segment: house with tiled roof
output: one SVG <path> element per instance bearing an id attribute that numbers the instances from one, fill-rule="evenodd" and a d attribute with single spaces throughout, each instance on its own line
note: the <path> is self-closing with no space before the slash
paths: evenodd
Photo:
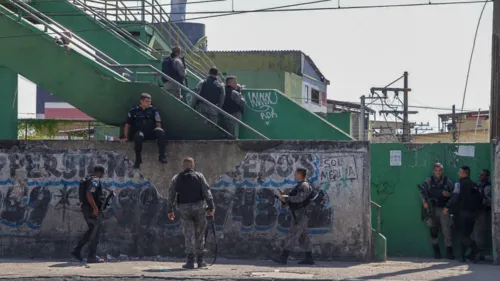
<path id="1" fill-rule="evenodd" d="M 331 83 L 325 77 L 310 57 L 301 51 L 297 50 L 252 50 L 250 51 L 210 51 L 206 53 L 215 66 L 226 75 L 233 75 L 238 77 L 239 83 L 247 86 L 247 88 L 274 89 L 278 90 L 296 102 L 314 112 L 327 113 L 327 86 Z"/>

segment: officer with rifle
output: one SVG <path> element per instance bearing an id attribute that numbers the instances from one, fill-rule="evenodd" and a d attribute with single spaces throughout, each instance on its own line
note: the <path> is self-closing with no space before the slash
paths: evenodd
<path id="1" fill-rule="evenodd" d="M 447 177 L 443 175 L 443 165 L 440 163 L 435 163 L 433 171 L 434 175 L 426 179 L 420 189 L 420 197 L 425 211 L 427 215 L 426 220 L 427 225 L 430 229 L 430 234 L 432 239 L 432 243 L 434 251 L 434 257 L 439 260 L 441 256 L 439 245 L 439 233 L 442 232 L 447 249 L 447 259 L 454 259 L 452 244 L 452 237 L 451 232 L 452 218 L 448 215 L 443 213 L 443 208 L 445 208 L 450 198 L 454 188 L 453 182 Z"/>
<path id="2" fill-rule="evenodd" d="M 70 252 L 74 257 L 82 262 L 81 251 L 85 244 L 89 243 L 88 247 L 89 251 L 87 261 L 87 263 L 98 263 L 103 262 L 96 254 L 99 237 L 103 216 L 103 212 L 110 203 L 111 198 L 114 196 L 114 192 L 111 191 L 107 197 L 104 196 L 100 179 L 105 175 L 105 168 L 101 165 L 96 165 L 93 170 L 93 173 L 87 176 L 80 181 L 79 192 L 79 197 L 81 204 L 81 210 L 84 218 L 88 226 L 88 230 L 84 233 L 83 237 L 79 240 L 75 248 Z"/>
<path id="3" fill-rule="evenodd" d="M 292 224 L 285 241 L 284 249 L 281 255 L 272 261 L 281 264 L 287 264 L 288 256 L 298 242 L 303 240 L 303 245 L 302 245 L 306 252 L 306 259 L 297 262 L 302 265 L 314 265 L 314 261 L 312 257 L 312 248 L 310 236 L 308 230 L 308 222 L 311 212 L 313 204 L 310 204 L 313 198 L 310 197 L 317 197 L 310 183 L 306 178 L 307 170 L 302 168 L 298 168 L 295 173 L 295 177 L 298 183 L 290 192 L 287 196 L 282 190 L 279 198 L 283 204 L 289 207 L 293 216 Z"/>

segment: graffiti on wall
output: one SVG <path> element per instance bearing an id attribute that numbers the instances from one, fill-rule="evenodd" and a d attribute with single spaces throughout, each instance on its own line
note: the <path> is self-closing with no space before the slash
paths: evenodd
<path id="1" fill-rule="evenodd" d="M 333 225 L 335 202 L 342 199 L 354 197 L 352 188 L 361 187 L 356 156 L 340 155 L 325 153 L 316 154 L 312 153 L 253 153 L 247 155 L 244 161 L 229 172 L 220 177 L 214 185 L 213 193 L 217 204 L 216 225 L 222 226 L 232 222 L 241 222 L 240 230 L 244 232 L 275 229 L 280 232 L 288 232 L 293 214 L 274 197 L 278 189 L 287 191 L 293 188 L 296 183 L 295 178 L 295 170 L 299 167 L 307 169 L 309 180 L 316 189 L 322 190 L 326 200 L 323 206 L 314 206 L 309 225 L 311 234 L 322 234 L 330 232 Z"/>
<path id="2" fill-rule="evenodd" d="M 248 92 L 247 100 L 246 104 L 249 109 L 259 114 L 260 118 L 264 121 L 266 125 L 270 124 L 272 120 L 278 118 L 278 115 L 273 107 L 278 103 L 278 94 L 273 91 L 266 92 Z"/>

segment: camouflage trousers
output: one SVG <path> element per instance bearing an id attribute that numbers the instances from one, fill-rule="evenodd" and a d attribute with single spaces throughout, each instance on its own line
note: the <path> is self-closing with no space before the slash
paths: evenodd
<path id="1" fill-rule="evenodd" d="M 481 252 L 485 251 L 486 243 L 486 228 L 488 220 L 488 214 L 486 211 L 482 210 L 478 212 L 474 226 L 473 235 L 473 239 L 477 244 L 477 245 Z"/>
<path id="2" fill-rule="evenodd" d="M 208 119 L 212 121 L 213 123 L 218 124 L 218 114 L 219 114 L 215 107 L 217 107 L 215 105 L 213 106 L 208 105 L 200 101 L 196 106 L 196 109 L 197 111 Z"/>
<path id="3" fill-rule="evenodd" d="M 239 124 L 237 123 L 233 120 L 229 118 L 224 116 L 224 129 L 226 130 L 236 138 L 240 137 L 239 136 Z M 232 114 L 230 114 L 234 117 L 239 120 L 243 119 L 242 118 L 242 114 L 241 112 L 237 112 Z"/>
<path id="4" fill-rule="evenodd" d="M 171 82 L 167 82 L 164 87 L 165 89 L 166 90 L 177 98 L 179 99 L 181 98 L 181 94 L 182 90 L 181 86 L 180 86 L 176 84 Z"/>
<path id="5" fill-rule="evenodd" d="M 452 220 L 449 215 L 444 215 L 442 207 L 434 207 L 433 210 L 434 213 L 432 217 L 427 220 L 427 224 L 431 231 L 432 244 L 438 244 L 439 240 L 439 233 L 442 232 L 444 239 L 445 244 L 448 248 L 452 246 Z"/>
<path id="6" fill-rule="evenodd" d="M 285 242 L 284 249 L 291 252 L 295 246 L 300 244 L 305 251 L 306 252 L 311 252 L 312 248 L 310 235 L 308 231 L 308 216 L 304 215 L 297 215 L 295 220 L 293 219 L 291 228 L 290 228 L 287 236 Z"/>
<path id="7" fill-rule="evenodd" d="M 178 204 L 177 208 L 179 212 L 182 223 L 183 228 L 183 232 L 185 239 L 185 251 L 187 255 L 200 255 L 204 253 L 204 236 L 205 230 L 207 226 L 206 215 L 206 211 L 203 200 L 196 203 Z"/>

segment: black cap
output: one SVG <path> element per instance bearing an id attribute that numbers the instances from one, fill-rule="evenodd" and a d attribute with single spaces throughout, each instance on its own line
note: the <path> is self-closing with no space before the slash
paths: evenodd
<path id="1" fill-rule="evenodd" d="M 100 172 L 104 174 L 105 173 L 105 169 L 103 165 L 95 165 L 93 171 L 94 169 L 94 173 Z"/>

